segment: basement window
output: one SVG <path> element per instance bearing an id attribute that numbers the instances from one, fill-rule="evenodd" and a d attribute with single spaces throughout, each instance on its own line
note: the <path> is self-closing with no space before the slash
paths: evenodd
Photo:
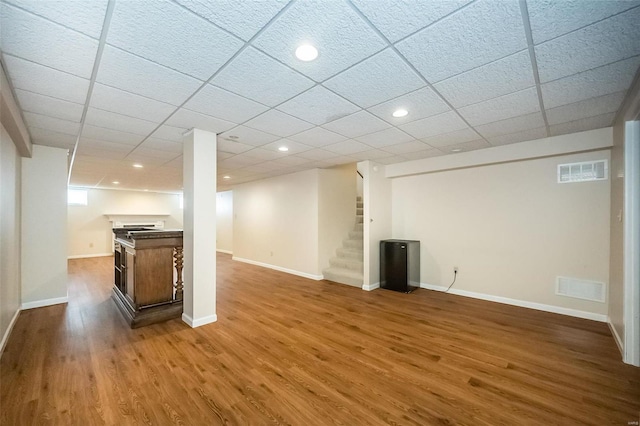
<path id="1" fill-rule="evenodd" d="M 68 205 L 88 205 L 88 190 L 76 189 L 69 189 L 68 192 L 68 200 L 67 198 Z"/>
<path id="2" fill-rule="evenodd" d="M 608 180 L 608 164 L 607 160 L 599 160 L 595 161 L 581 162 L 576 163 L 560 164 L 557 169 L 557 175 L 558 183 L 567 183 L 604 180 Z"/>

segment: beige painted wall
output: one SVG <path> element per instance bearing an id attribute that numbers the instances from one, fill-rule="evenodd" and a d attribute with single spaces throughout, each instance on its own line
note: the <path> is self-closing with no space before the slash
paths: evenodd
<path id="1" fill-rule="evenodd" d="M 68 206 L 68 218 L 67 222 L 68 238 L 68 257 L 108 255 L 113 251 L 112 242 L 113 238 L 112 224 L 106 215 L 111 214 L 136 215 L 134 214 L 169 215 L 156 220 L 165 220 L 165 229 L 181 229 L 183 221 L 182 216 L 183 211 L 180 207 L 180 195 L 176 194 L 100 189 L 89 189 L 87 206 L 72 205 Z"/>
<path id="2" fill-rule="evenodd" d="M 217 250 L 229 253 L 233 253 L 233 191 L 225 191 L 216 193 L 217 230 Z"/>
<path id="3" fill-rule="evenodd" d="M 233 201 L 234 220 L 233 233 L 233 247 L 234 259 L 242 259 L 257 263 L 316 277 L 321 273 L 318 267 L 318 170 L 314 169 L 234 186 Z"/>
<path id="4" fill-rule="evenodd" d="M 21 299 L 20 266 L 20 219 L 21 161 L 16 148 L 5 128 L 1 126 L 0 142 L 0 275 L 0 353 L 8 336 L 8 332 L 12 321 L 20 309 Z"/>
<path id="5" fill-rule="evenodd" d="M 618 344 L 623 346 L 624 334 L 624 239 L 624 132 L 624 120 L 619 120 L 613 128 L 614 146 L 611 151 L 611 194 L 610 217 L 610 244 L 609 309 L 609 320 L 618 336 Z"/>
<path id="6" fill-rule="evenodd" d="M 453 266 L 460 267 L 454 289 L 603 315 L 607 315 L 607 304 L 554 295 L 556 276 L 573 277 L 607 283 L 609 278 L 609 256 L 610 180 L 562 185 L 557 183 L 557 164 L 609 158 L 609 149 L 592 152 L 483 166 L 397 178 L 392 181 L 392 217 L 394 237 L 421 240 L 421 282 L 432 285 L 448 286 L 453 278 Z"/>
<path id="7" fill-rule="evenodd" d="M 21 255 L 21 296 L 23 309 L 66 302 L 67 294 L 67 234 L 65 225 L 67 220 L 67 150 L 58 148 L 34 145 L 31 158 L 22 158 L 21 222 L 22 226 Z"/>

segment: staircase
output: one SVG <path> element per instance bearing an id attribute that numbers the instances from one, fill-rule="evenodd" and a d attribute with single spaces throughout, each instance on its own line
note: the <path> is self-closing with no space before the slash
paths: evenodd
<path id="1" fill-rule="evenodd" d="M 336 256 L 330 259 L 330 267 L 322 271 L 324 279 L 336 282 L 361 288 L 363 284 L 363 205 L 362 198 L 358 196 L 356 207 L 356 223 L 353 231 L 350 231 L 347 239 L 343 240 L 343 247 L 336 249 Z"/>

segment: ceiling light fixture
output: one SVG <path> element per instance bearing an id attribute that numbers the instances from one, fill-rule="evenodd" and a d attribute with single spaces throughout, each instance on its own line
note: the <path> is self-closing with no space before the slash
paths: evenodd
<path id="1" fill-rule="evenodd" d="M 400 117 L 404 117 L 408 115 L 408 111 L 404 109 L 398 109 L 392 113 L 393 117 L 400 118 Z"/>
<path id="2" fill-rule="evenodd" d="M 296 57 L 302 61 L 309 62 L 307 61 L 312 61 L 317 58 L 318 54 L 318 50 L 313 46 L 309 44 L 303 44 L 296 49 L 295 53 Z"/>
<path id="3" fill-rule="evenodd" d="M 223 179 L 230 179 L 231 177 L 227 175 L 223 176 Z"/>
<path id="4" fill-rule="evenodd" d="M 277 149 L 282 152 L 287 152 L 289 150 L 288 147 L 284 146 L 282 146 Z"/>
<path id="5" fill-rule="evenodd" d="M 143 168 L 143 165 L 139 164 L 133 164 L 133 167 L 136 168 Z"/>
<path id="6" fill-rule="evenodd" d="M 457 153 L 462 151 L 463 150 L 459 148 L 455 148 L 450 151 L 456 153 Z"/>
<path id="7" fill-rule="evenodd" d="M 117 185 L 121 182 L 118 181 L 114 181 L 111 183 Z"/>

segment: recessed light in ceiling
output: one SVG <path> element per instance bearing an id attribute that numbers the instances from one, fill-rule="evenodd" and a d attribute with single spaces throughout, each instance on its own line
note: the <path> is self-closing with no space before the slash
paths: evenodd
<path id="1" fill-rule="evenodd" d="M 227 175 L 223 176 L 223 179 L 230 179 L 231 177 Z"/>
<path id="2" fill-rule="evenodd" d="M 139 164 L 133 164 L 133 167 L 136 168 L 143 168 L 143 165 Z"/>
<path id="3" fill-rule="evenodd" d="M 118 181 L 114 181 L 111 183 L 117 185 L 121 182 Z"/>
<path id="4" fill-rule="evenodd" d="M 408 115 L 408 111 L 404 109 L 398 109 L 392 113 L 393 117 L 400 118 L 400 117 L 404 117 Z"/>
<path id="5" fill-rule="evenodd" d="M 450 151 L 456 153 L 457 153 L 462 151 L 463 150 L 459 148 L 455 148 Z"/>
<path id="6" fill-rule="evenodd" d="M 277 149 L 282 152 L 287 152 L 289 150 L 288 147 L 284 146 L 282 146 Z"/>
<path id="7" fill-rule="evenodd" d="M 305 44 L 298 47 L 295 52 L 296 57 L 301 60 L 306 62 L 311 61 L 317 58 L 318 54 L 317 49 L 313 46 L 309 44 Z"/>

